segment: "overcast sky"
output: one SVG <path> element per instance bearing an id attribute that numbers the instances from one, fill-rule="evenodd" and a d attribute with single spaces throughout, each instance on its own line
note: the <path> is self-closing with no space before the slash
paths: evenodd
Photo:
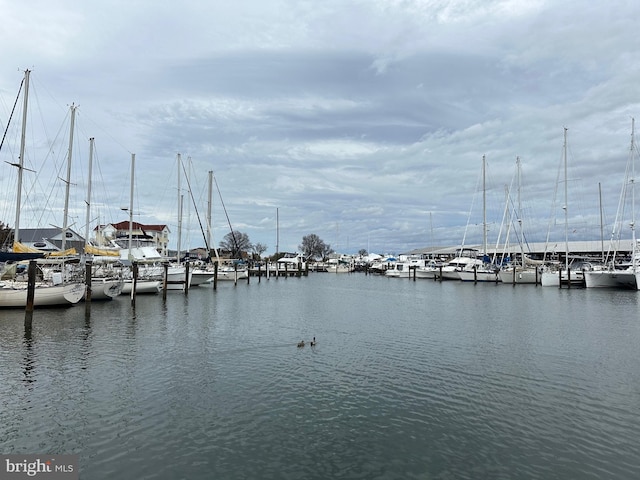
<path id="1" fill-rule="evenodd" d="M 0 0 L 2 14 L 0 80 L 0 124 L 4 132 L 25 69 L 32 70 L 25 165 L 36 172 L 25 172 L 21 228 L 62 224 L 69 131 L 69 105 L 78 104 L 73 151 L 69 225 L 84 235 L 90 136 L 95 138 L 91 225 L 128 220 L 129 193 L 131 154 L 135 153 L 134 221 L 170 226 L 174 249 L 178 228 L 177 153 L 185 161 L 196 206 L 192 205 L 183 176 L 183 246 L 204 246 L 197 215 L 206 223 L 207 173 L 213 170 L 232 228 L 267 246 L 267 253 L 296 250 L 304 235 L 314 233 L 340 252 L 398 253 L 431 245 L 482 244 L 482 155 L 486 155 L 486 206 L 488 244 L 494 244 L 501 230 L 508 190 L 512 210 L 517 208 L 516 156 L 521 157 L 521 216 L 528 241 L 564 241 L 563 131 L 567 127 L 567 180 L 570 239 L 600 239 L 602 211 L 607 239 L 615 222 L 629 156 L 632 116 L 640 116 L 640 1 L 456 0 L 323 0 L 117 1 Z M 3 162 L 18 162 L 21 110 L 19 103 L 0 155 L 0 221 L 14 226 L 16 169 Z M 217 191 L 214 186 L 214 244 L 230 231 Z M 629 238 L 630 208 L 625 209 L 624 235 Z"/>

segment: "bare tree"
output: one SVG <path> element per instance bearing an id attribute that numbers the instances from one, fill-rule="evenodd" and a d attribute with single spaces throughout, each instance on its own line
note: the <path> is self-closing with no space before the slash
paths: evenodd
<path id="1" fill-rule="evenodd" d="M 302 253 L 305 260 L 314 259 L 318 260 L 319 259 L 324 260 L 329 254 L 333 252 L 329 244 L 327 244 L 315 234 L 310 234 L 303 237 L 301 245 L 298 248 Z"/>
<path id="2" fill-rule="evenodd" d="M 247 234 L 237 231 L 232 231 L 225 235 L 223 239 L 219 244 L 220 248 L 232 252 L 232 256 L 235 258 L 240 258 L 244 252 L 252 251 L 253 247 Z"/>
<path id="3" fill-rule="evenodd" d="M 254 244 L 252 249 L 254 253 L 254 254 L 258 256 L 258 259 L 262 257 L 260 256 L 267 250 L 267 246 L 261 243 L 258 243 Z"/>

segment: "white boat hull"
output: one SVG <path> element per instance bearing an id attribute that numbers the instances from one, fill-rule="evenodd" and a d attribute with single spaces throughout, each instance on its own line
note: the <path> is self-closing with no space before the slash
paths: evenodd
<path id="1" fill-rule="evenodd" d="M 121 294 L 123 290 L 124 282 L 122 279 L 104 278 L 92 278 L 91 285 L 91 300 L 109 300 Z"/>
<path id="2" fill-rule="evenodd" d="M 136 282 L 136 294 L 158 294 L 162 289 L 162 285 L 160 280 L 138 279 Z M 130 295 L 132 292 L 133 284 L 132 280 L 125 280 L 123 284 L 122 294 L 126 295 Z"/>
<path id="3" fill-rule="evenodd" d="M 569 277 L 570 278 L 570 284 L 574 286 L 580 286 L 584 285 L 584 276 L 582 271 L 571 271 L 568 278 L 566 270 L 563 270 L 561 274 L 556 271 L 543 272 L 541 276 L 541 285 L 545 287 L 559 287 L 561 284 L 566 286 Z"/>
<path id="4" fill-rule="evenodd" d="M 520 269 L 516 268 L 515 273 L 513 269 L 505 270 L 501 270 L 498 275 L 501 282 L 507 284 L 534 284 L 542 282 L 540 272 L 535 269 Z"/>
<path id="5" fill-rule="evenodd" d="M 71 283 L 60 285 L 36 285 L 34 292 L 34 307 L 51 306 L 62 306 L 76 304 L 83 298 L 85 291 L 85 285 L 81 283 Z M 0 282 L 0 308 L 22 308 L 26 307 L 27 301 L 27 282 L 12 282 Z"/>
<path id="6" fill-rule="evenodd" d="M 435 279 L 439 277 L 440 273 L 439 269 L 425 268 L 417 268 L 416 271 L 416 278 L 425 279 Z"/>
<path id="7" fill-rule="evenodd" d="M 233 269 L 219 269 L 217 273 L 217 281 L 232 281 L 244 279 L 248 278 L 248 270 L 243 268 L 244 269 L 238 269 L 237 271 Z M 213 275 L 209 281 L 209 282 L 213 282 Z"/>
<path id="8" fill-rule="evenodd" d="M 460 280 L 464 282 L 488 282 L 497 283 L 499 280 L 497 273 L 493 271 L 460 271 L 459 274 Z"/>
<path id="9" fill-rule="evenodd" d="M 590 271 L 584 273 L 585 286 L 588 288 L 613 288 L 638 289 L 637 284 L 636 275 L 631 271 L 604 271 Z"/>

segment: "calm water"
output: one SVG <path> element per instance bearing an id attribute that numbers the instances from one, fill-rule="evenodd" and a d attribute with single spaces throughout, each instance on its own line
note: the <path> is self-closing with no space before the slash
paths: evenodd
<path id="1" fill-rule="evenodd" d="M 82 479 L 329 479 L 636 479 L 640 477 L 640 293 L 417 281 L 361 275 L 312 274 L 306 279 L 272 279 L 235 286 L 222 283 L 217 292 L 199 286 L 187 296 L 171 291 L 165 304 L 160 296 L 139 297 L 134 311 L 126 297 L 94 305 L 88 318 L 83 307 L 35 311 L 31 336 L 25 336 L 22 311 L 0 311 L 0 453 L 79 453 Z M 296 348 L 296 342 L 317 337 L 317 347 Z"/>

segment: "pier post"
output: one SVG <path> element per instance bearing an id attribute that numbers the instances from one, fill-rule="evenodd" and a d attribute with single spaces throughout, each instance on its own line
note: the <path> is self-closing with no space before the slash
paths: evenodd
<path id="1" fill-rule="evenodd" d="M 218 272 L 218 264 L 217 260 L 214 264 L 214 270 L 213 289 L 214 291 L 217 290 Z"/>
<path id="2" fill-rule="evenodd" d="M 262 282 L 261 281 L 261 265 L 259 262 L 258 267 L 258 283 Z"/>
<path id="3" fill-rule="evenodd" d="M 190 269 L 190 263 L 188 260 L 185 264 L 185 276 L 184 291 L 185 295 L 189 295 L 188 294 L 190 283 L 189 279 Z"/>
<path id="4" fill-rule="evenodd" d="M 132 274 L 133 278 L 132 279 L 131 300 L 131 304 L 135 307 L 136 292 L 137 288 L 138 270 L 138 266 L 137 262 L 133 262 L 132 265 Z M 164 289 L 166 292 L 166 275 L 165 278 L 165 289 Z"/>
<path id="5" fill-rule="evenodd" d="M 560 267 L 558 270 L 558 274 L 559 280 L 558 278 L 559 284 L 559 288 L 563 287 L 562 286 L 562 279 L 561 274 L 562 270 Z"/>
<path id="6" fill-rule="evenodd" d="M 35 293 L 36 271 L 36 260 L 30 260 L 28 266 L 28 272 L 27 295 L 25 310 L 25 331 L 31 331 L 32 323 L 32 319 L 34 307 Z"/>
<path id="7" fill-rule="evenodd" d="M 474 284 L 478 283 L 477 282 L 477 265 L 474 265 L 473 269 L 474 275 Z"/>
<path id="8" fill-rule="evenodd" d="M 91 297 L 92 289 L 91 285 L 92 275 L 92 261 L 87 261 L 85 267 L 85 283 L 86 287 L 85 296 L 85 301 L 87 308 L 91 301 Z"/>
<path id="9" fill-rule="evenodd" d="M 163 301 L 166 300 L 167 296 L 168 275 L 168 263 L 164 261 L 163 266 L 163 273 L 164 271 L 163 278 L 163 286 L 162 291 L 163 291 L 162 295 Z"/>

